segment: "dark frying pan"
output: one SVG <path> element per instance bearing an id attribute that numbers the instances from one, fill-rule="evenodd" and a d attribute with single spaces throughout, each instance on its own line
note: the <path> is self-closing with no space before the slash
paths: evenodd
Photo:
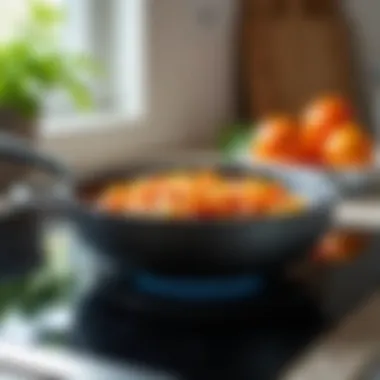
<path id="1" fill-rule="evenodd" d="M 280 266 L 307 254 L 320 237 L 329 229 L 335 204 L 339 197 L 337 187 L 324 175 L 302 171 L 293 172 L 274 168 L 252 168 L 239 164 L 222 164 L 213 162 L 193 163 L 154 163 L 131 166 L 122 173 L 125 178 L 134 178 L 144 174 L 176 168 L 212 168 L 230 176 L 262 176 L 279 180 L 295 192 L 305 196 L 309 201 L 309 207 L 301 214 L 267 218 L 254 218 L 242 220 L 198 221 L 179 221 L 144 219 L 108 215 L 97 210 L 95 206 L 73 200 L 61 195 L 42 193 L 43 197 L 34 202 L 34 206 L 60 209 L 67 212 L 76 224 L 80 234 L 89 244 L 119 267 L 134 266 L 155 272 L 168 274 L 203 273 L 213 274 L 251 272 L 262 267 Z M 38 154 L 16 140 L 3 137 L 0 141 L 0 158 L 27 163 L 60 173 L 67 178 L 67 172 L 55 161 Z M 30 200 L 23 205 L 31 205 Z"/>
<path id="2" fill-rule="evenodd" d="M 254 169 L 238 164 L 225 164 L 205 162 L 195 164 L 177 163 L 161 163 L 153 162 L 143 165 L 133 165 L 114 177 L 130 179 L 143 175 L 171 169 L 200 168 L 212 168 L 230 176 L 261 176 L 279 180 L 294 191 L 306 197 L 310 203 L 309 209 L 300 214 L 266 218 L 253 218 L 241 220 L 201 221 L 178 221 L 146 219 L 124 216 L 112 216 L 98 211 L 94 208 L 81 205 L 77 208 L 76 218 L 81 235 L 101 253 L 105 254 L 120 266 L 133 265 L 150 271 L 168 274 L 182 274 L 199 273 L 210 274 L 251 272 L 266 267 L 280 266 L 307 254 L 322 235 L 329 229 L 333 210 L 339 194 L 335 185 L 325 176 L 304 171 L 293 172 L 277 171 L 273 168 Z"/>

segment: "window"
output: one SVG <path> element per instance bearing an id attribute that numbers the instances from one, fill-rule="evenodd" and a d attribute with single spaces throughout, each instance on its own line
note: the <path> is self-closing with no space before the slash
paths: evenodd
<path id="1" fill-rule="evenodd" d="M 112 122 L 134 120 L 143 116 L 145 111 L 144 96 L 144 87 L 145 63 L 144 54 L 145 0 L 50 0 L 63 6 L 67 14 L 67 21 L 62 32 L 62 43 L 63 49 L 87 54 L 94 59 L 100 69 L 100 73 L 91 84 L 94 97 L 94 109 L 85 115 L 75 111 L 68 100 L 57 94 L 51 96 L 47 104 L 46 111 L 45 130 L 49 133 L 59 133 L 61 128 L 71 131 L 85 127 L 92 128 L 97 124 L 101 125 L 106 120 Z"/>
<path id="2" fill-rule="evenodd" d="M 58 93 L 51 94 L 47 97 L 44 118 L 43 131 L 54 134 L 64 130 L 72 132 L 85 127 L 91 128 L 96 124 L 104 124 L 104 120 L 117 119 L 124 122 L 141 117 L 144 112 L 144 40 L 144 32 L 145 0 L 45 0 L 62 7 L 65 11 L 67 17 L 61 35 L 62 49 L 83 53 L 94 59 L 99 69 L 99 75 L 92 79 L 90 85 L 94 100 L 94 108 L 86 114 L 76 112 L 69 99 Z M 12 34 L 27 15 L 27 0 L 1 0 L 0 13 L 0 38 L 11 38 Z"/>
<path id="3" fill-rule="evenodd" d="M 75 172 L 86 174 L 122 165 L 127 161 L 144 156 L 210 146 L 214 144 L 215 136 L 221 125 L 225 125 L 234 119 L 236 105 L 234 40 L 239 2 L 235 0 L 43 0 L 52 1 L 68 8 L 68 21 L 62 31 L 62 48 L 85 51 L 97 58 L 104 67 L 104 75 L 93 81 L 92 88 L 96 97 L 96 110 L 86 115 L 75 113 L 69 104 L 56 97 L 49 96 L 46 112 L 38 143 L 41 148 L 63 159 Z M 19 2 L 26 2 L 31 0 L 0 0 L 0 32 L 3 18 L 9 19 L 2 10 L 2 5 L 8 2 L 14 6 Z"/>

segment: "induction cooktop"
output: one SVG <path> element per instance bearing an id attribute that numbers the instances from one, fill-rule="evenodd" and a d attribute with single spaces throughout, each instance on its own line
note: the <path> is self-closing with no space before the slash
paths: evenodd
<path id="1" fill-rule="evenodd" d="M 281 279 L 277 281 L 256 273 L 247 278 L 211 279 L 206 283 L 188 279 L 166 279 L 150 274 L 135 272 L 116 276 L 110 271 L 97 268 L 106 268 L 91 261 L 62 266 L 62 258 L 67 256 L 67 252 L 52 255 L 45 266 L 32 273 L 0 284 L 0 336 L 2 344 L 11 343 L 21 347 L 29 347 L 62 351 L 79 363 L 82 356 L 91 358 L 97 364 L 107 361 L 123 366 L 125 379 L 141 379 L 141 373 L 149 373 L 149 379 L 207 379 L 212 378 L 242 380 L 256 378 L 264 380 L 277 379 L 284 368 L 311 342 L 338 319 L 331 318 L 321 306 L 320 299 L 310 296 L 306 284 Z M 84 247 L 76 245 L 72 251 L 74 257 L 87 258 Z M 358 262 L 352 266 L 349 274 L 351 279 L 355 268 L 363 269 L 363 263 Z M 106 380 L 117 380 L 116 376 L 108 372 Z M 366 294 L 375 286 L 373 281 L 367 290 Z M 346 298 L 350 298 L 350 292 L 346 292 Z"/>

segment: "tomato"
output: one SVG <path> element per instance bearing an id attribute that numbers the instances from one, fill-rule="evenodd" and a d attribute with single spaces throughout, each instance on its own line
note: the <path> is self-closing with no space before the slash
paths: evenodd
<path id="1" fill-rule="evenodd" d="M 290 212 L 298 212 L 295 207 L 289 207 L 289 192 L 279 183 L 258 178 L 254 179 L 248 178 L 225 178 L 217 173 L 201 172 L 202 173 L 169 174 L 140 179 L 125 185 L 119 188 L 113 187 L 106 192 L 107 197 L 101 197 L 100 202 L 104 209 L 113 212 L 127 214 L 180 219 L 223 219 L 247 216 L 254 216 L 270 214 L 275 207 Z"/>
<path id="2" fill-rule="evenodd" d="M 142 214 L 147 212 L 154 202 L 154 198 L 155 194 L 152 187 L 148 187 L 143 185 L 139 185 L 135 184 L 136 185 L 131 185 L 125 201 L 124 208 L 119 212 L 130 212 L 136 214 Z"/>
<path id="3" fill-rule="evenodd" d="M 196 214 L 199 219 L 206 219 L 204 220 L 213 219 L 227 213 L 224 201 L 225 190 L 223 186 L 209 186 L 211 187 L 203 188 L 201 192 L 199 187 L 195 195 L 194 194 L 196 205 Z"/>
<path id="4" fill-rule="evenodd" d="M 194 192 L 199 193 L 201 193 L 211 187 L 218 187 L 222 182 L 220 177 L 215 173 L 204 171 L 205 172 L 198 173 L 194 175 L 195 176 L 191 178 Z"/>
<path id="5" fill-rule="evenodd" d="M 274 205 L 282 202 L 285 196 L 286 192 L 285 188 L 273 183 L 266 181 L 257 181 L 246 185 L 249 199 L 254 209 L 258 209 L 262 211 L 267 211 Z"/>
<path id="6" fill-rule="evenodd" d="M 260 202 L 260 197 L 258 193 L 258 188 L 253 184 L 241 180 L 239 181 L 234 181 L 228 184 L 225 189 L 225 206 L 228 214 L 237 216 L 256 215 L 260 213 L 264 206 Z"/>
<path id="7" fill-rule="evenodd" d="M 118 212 L 122 210 L 125 206 L 128 195 L 128 187 L 125 185 L 114 185 L 105 191 L 103 195 L 100 197 L 99 204 L 100 209 L 106 210 L 112 212 Z"/>
<path id="8" fill-rule="evenodd" d="M 280 116 L 267 119 L 260 123 L 251 148 L 251 153 L 253 157 L 265 160 L 288 162 L 293 162 L 298 159 L 299 136 L 299 131 L 298 124 L 292 119 L 286 116 Z"/>
<path id="9" fill-rule="evenodd" d="M 343 124 L 353 118 L 353 112 L 348 102 L 346 102 L 343 98 L 336 96 L 331 96 L 318 99 L 307 106 L 301 118 L 302 130 L 301 136 L 303 152 L 307 161 L 318 163 L 321 153 L 322 147 L 329 135 Z"/>
<path id="10" fill-rule="evenodd" d="M 343 231 L 332 231 L 325 236 L 319 243 L 316 249 L 314 256 L 315 260 L 322 262 L 337 262 L 348 261 L 355 257 L 367 247 L 370 240 L 366 234 L 354 233 L 347 233 Z"/>
<path id="11" fill-rule="evenodd" d="M 337 168 L 361 167 L 371 164 L 373 160 L 373 148 L 369 138 L 361 129 L 357 124 L 349 123 L 340 127 L 340 128 L 330 135 L 323 148 L 323 161 L 326 165 Z"/>
<path id="12" fill-rule="evenodd" d="M 305 206 L 305 201 L 303 198 L 295 196 L 291 196 L 287 195 L 281 202 L 273 204 L 271 208 L 271 212 L 273 215 L 277 215 L 292 214 L 297 213 L 302 210 Z"/>

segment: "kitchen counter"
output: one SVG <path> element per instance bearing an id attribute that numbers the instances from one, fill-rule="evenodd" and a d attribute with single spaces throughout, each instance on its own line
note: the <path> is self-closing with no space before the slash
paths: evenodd
<path id="1" fill-rule="evenodd" d="M 378 375 L 380 375 L 380 293 L 377 293 L 368 300 L 360 307 L 352 313 L 341 323 L 326 336 L 322 336 L 318 342 L 313 344 L 308 350 L 289 367 L 281 379 L 285 380 L 374 380 L 374 377 L 362 378 L 363 372 L 366 372 L 368 366 L 377 364 Z"/>
<path id="2" fill-rule="evenodd" d="M 315 342 L 285 370 L 282 380 L 375 380 L 375 375 L 366 377 L 362 375 L 374 366 L 378 376 L 380 375 L 380 291 L 365 301 L 338 324 L 338 326 Z M 380 231 L 380 196 L 367 199 L 351 200 L 343 203 L 337 208 L 335 221 L 338 226 L 356 230 L 373 231 Z M 375 256 L 380 254 L 380 246 L 376 245 L 371 255 L 361 263 L 356 263 L 355 267 L 363 267 L 357 272 L 352 272 L 348 269 L 347 273 L 343 274 L 345 278 L 344 285 L 340 290 L 341 294 L 331 297 L 336 300 L 343 298 L 345 294 L 357 291 L 367 279 L 370 268 L 377 272 Z M 359 271 L 366 276 L 358 276 Z M 335 305 L 329 305 L 331 309 Z"/>
<path id="3" fill-rule="evenodd" d="M 339 226 L 344 227 L 349 229 L 352 228 L 356 230 L 375 231 L 380 231 L 380 196 L 374 196 L 369 198 L 354 200 L 350 200 L 343 202 L 337 208 L 335 216 L 335 223 Z"/>

